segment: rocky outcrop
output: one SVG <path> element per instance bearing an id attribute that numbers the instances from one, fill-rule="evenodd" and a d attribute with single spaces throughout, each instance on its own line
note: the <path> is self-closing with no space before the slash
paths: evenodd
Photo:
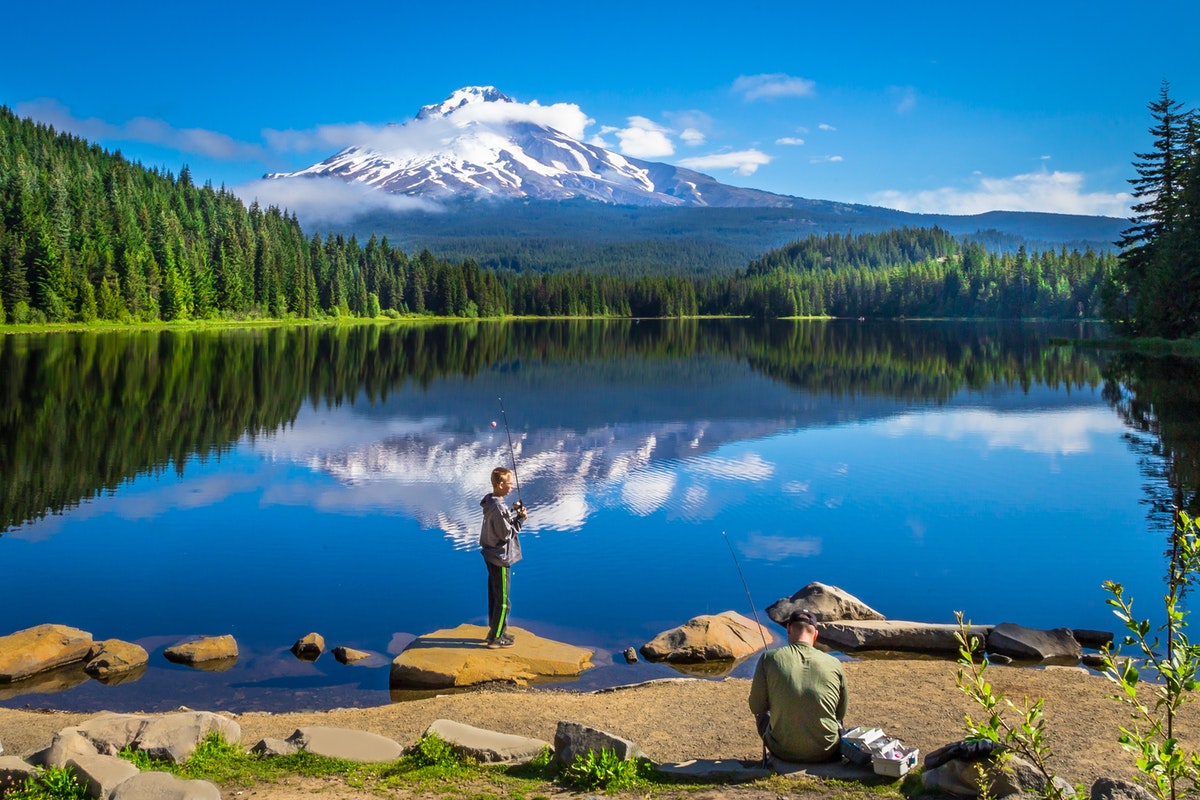
<path id="1" fill-rule="evenodd" d="M 993 653 L 1007 656 L 1016 660 L 1035 661 L 1058 660 L 1067 660 L 1077 663 L 1082 655 L 1082 648 L 1070 629 L 1062 628 L 1047 630 L 1032 629 L 1012 623 L 1004 623 L 994 626 L 987 635 L 986 649 L 989 654 Z"/>
<path id="2" fill-rule="evenodd" d="M 91 634 L 76 628 L 55 624 L 44 624 L 0 637 L 0 683 L 15 682 L 49 670 L 86 659 L 92 647 L 93 642 Z"/>
<path id="3" fill-rule="evenodd" d="M 321 726 L 313 726 L 296 730 L 286 741 L 300 749 L 321 756 L 365 763 L 381 763 L 395 760 L 403 754 L 403 748 L 396 742 L 386 737 L 365 731 Z"/>
<path id="4" fill-rule="evenodd" d="M 1090 792 L 1090 800 L 1156 800 L 1156 796 L 1146 788 L 1130 781 L 1110 778 L 1100 778 L 1093 783 Z"/>
<path id="5" fill-rule="evenodd" d="M 767 628 L 733 611 L 726 611 L 719 614 L 696 617 L 676 628 L 661 633 L 640 648 L 641 654 L 651 662 L 692 663 L 715 661 L 735 661 L 743 659 L 770 644 L 774 637 Z"/>
<path id="6" fill-rule="evenodd" d="M 812 611 L 820 621 L 835 620 L 884 620 L 885 616 L 868 606 L 856 597 L 837 587 L 814 581 L 806 585 L 790 597 L 780 599 L 767 608 L 767 615 L 775 622 L 782 625 L 792 612 L 805 609 Z"/>
<path id="7" fill-rule="evenodd" d="M 121 675 L 144 669 L 149 661 L 147 651 L 139 645 L 116 639 L 109 639 L 94 644 L 83 670 L 92 677 L 104 681 L 116 678 Z"/>
<path id="8" fill-rule="evenodd" d="M 439 719 L 432 722 L 423 735 L 436 735 L 451 746 L 458 755 L 484 763 L 501 764 L 525 764 L 538 757 L 550 744 L 542 740 L 492 731 L 445 719 Z"/>
<path id="9" fill-rule="evenodd" d="M 956 657 L 959 651 L 959 645 L 955 634 L 959 631 L 958 624 L 924 623 L 894 620 L 848 621 L 824 622 L 819 624 L 818 643 L 823 647 L 838 650 L 880 650 L 927 653 Z M 981 643 L 989 630 L 987 626 L 973 626 L 972 634 L 980 638 Z"/>
<path id="10" fill-rule="evenodd" d="M 592 651 L 540 637 L 518 628 L 510 627 L 508 632 L 515 636 L 515 645 L 509 648 L 490 650 L 485 647 L 487 631 L 483 626 L 464 624 L 452 629 L 440 630 L 418 637 L 392 661 L 390 680 L 392 688 L 443 688 L 474 685 L 494 681 L 504 681 L 522 684 L 538 680 L 577 676 L 591 666 Z"/>
<path id="11" fill-rule="evenodd" d="M 324 652 L 325 646 L 325 639 L 318 633 L 312 632 L 297 640 L 293 645 L 291 651 L 295 657 L 303 661 L 315 661 Z"/>
<path id="12" fill-rule="evenodd" d="M 191 666 L 211 665 L 206 669 L 218 671 L 222 668 L 227 668 L 235 662 L 238 656 L 238 647 L 233 635 L 203 637 L 166 648 L 163 654 L 170 661 Z"/>
<path id="13" fill-rule="evenodd" d="M 114 755 L 126 748 L 144 752 L 152 758 L 168 759 L 180 764 L 193 753 L 199 743 L 211 733 L 219 733 L 227 742 L 234 743 L 240 741 L 241 727 L 231 719 L 209 712 L 181 712 L 159 716 L 144 716 L 128 714 L 103 714 L 88 720 L 73 729 L 92 743 L 100 754 Z"/>

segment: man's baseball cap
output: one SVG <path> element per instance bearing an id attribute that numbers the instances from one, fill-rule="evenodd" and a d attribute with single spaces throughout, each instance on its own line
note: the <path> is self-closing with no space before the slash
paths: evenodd
<path id="1" fill-rule="evenodd" d="M 818 624 L 817 616 L 808 609 L 801 609 L 792 612 L 785 620 L 785 625 L 798 624 L 806 624 L 816 628 Z"/>

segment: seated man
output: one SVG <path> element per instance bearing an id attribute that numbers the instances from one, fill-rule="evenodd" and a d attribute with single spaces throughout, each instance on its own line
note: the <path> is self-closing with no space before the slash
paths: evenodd
<path id="1" fill-rule="evenodd" d="M 759 731 L 770 753 L 783 761 L 804 763 L 829 761 L 837 756 L 841 724 L 847 710 L 847 688 L 841 662 L 813 646 L 817 637 L 816 616 L 806 609 L 792 613 L 786 621 L 788 646 L 764 652 L 757 665 L 749 696 L 749 706 L 759 722 Z"/>

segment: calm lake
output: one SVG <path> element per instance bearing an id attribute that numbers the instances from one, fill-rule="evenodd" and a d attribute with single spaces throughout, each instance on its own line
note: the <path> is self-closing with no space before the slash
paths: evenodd
<path id="1" fill-rule="evenodd" d="M 957 609 L 976 622 L 1116 630 L 1100 584 L 1118 579 L 1148 617 L 1161 598 L 1172 491 L 1194 500 L 1200 377 L 1193 363 L 1122 358 L 1053 342 L 1100 335 L 1087 325 L 833 321 L 764 323 L 725 321 L 484 323 L 418 327 L 308 327 L 231 331 L 24 335 L 0 336 L 0 635 L 50 621 L 142 644 L 150 653 L 150 667 L 138 680 L 114 686 L 67 675 L 54 692 L 0 684 L 0 705 L 92 710 L 313 709 L 388 703 L 389 660 L 416 635 L 486 618 L 485 568 L 475 543 L 490 470 L 511 463 L 500 398 L 512 433 L 521 495 L 532 511 L 513 578 L 513 623 L 541 635 L 596 649 L 595 667 L 569 687 L 586 689 L 679 674 L 667 665 L 626 664 L 620 653 L 698 614 L 752 610 L 724 535 L 732 544 L 758 611 L 814 580 L 840 586 L 892 618 L 951 623 Z M 228 672 L 204 672 L 169 664 L 161 650 L 188 637 L 234 634 L 242 656 Z M 312 664 L 291 657 L 290 644 L 309 632 L 378 655 L 363 666 L 343 666 L 327 653 Z"/>

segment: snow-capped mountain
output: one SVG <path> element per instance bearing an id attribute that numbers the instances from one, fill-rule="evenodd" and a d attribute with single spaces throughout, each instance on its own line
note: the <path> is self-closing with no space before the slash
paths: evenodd
<path id="1" fill-rule="evenodd" d="M 581 141 L 545 122 L 554 115 L 533 113 L 553 108 L 517 103 L 493 87 L 468 87 L 458 90 L 440 104 L 424 106 L 408 124 L 391 126 L 370 142 L 348 147 L 330 158 L 298 172 L 269 174 L 267 179 L 336 178 L 394 194 L 439 200 L 480 198 L 558 200 L 584 198 L 613 204 L 648 206 L 789 207 L 797 198 L 725 185 L 702 173 L 666 164 L 627 157 Z"/>

